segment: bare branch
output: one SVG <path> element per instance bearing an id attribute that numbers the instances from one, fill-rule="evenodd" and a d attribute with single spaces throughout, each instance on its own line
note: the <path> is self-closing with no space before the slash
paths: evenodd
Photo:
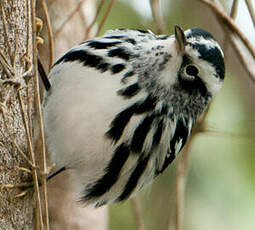
<path id="1" fill-rule="evenodd" d="M 145 230 L 145 226 L 144 225 L 142 216 L 141 211 L 142 213 L 139 201 L 137 198 L 138 197 L 134 197 L 130 200 L 133 210 L 134 217 L 136 228 L 138 230 Z"/>
<path id="2" fill-rule="evenodd" d="M 0 52 L 0 63 L 4 69 L 5 72 L 9 78 L 11 78 L 15 75 L 14 72 L 14 71 L 11 65 L 6 57 L 2 51 L 1 49 Z"/>
<path id="3" fill-rule="evenodd" d="M 252 4 L 251 0 L 245 0 L 246 2 L 246 4 L 248 8 L 252 21 L 254 26 L 255 26 L 255 11 L 252 5 Z"/>
<path id="4" fill-rule="evenodd" d="M 157 33 L 161 34 L 165 29 L 165 26 L 164 21 L 162 15 L 162 13 L 160 9 L 160 0 L 150 0 L 150 3 L 153 17 L 155 22 L 156 28 Z"/>
<path id="5" fill-rule="evenodd" d="M 86 31 L 84 40 L 87 40 L 89 38 L 91 29 L 92 29 L 95 24 L 99 14 L 100 13 L 103 6 L 105 2 L 105 0 L 101 0 L 101 1 L 97 9 L 96 14 L 93 20 L 89 26 L 88 27 Z"/>
<path id="6" fill-rule="evenodd" d="M 236 17 L 238 8 L 238 4 L 239 0 L 234 0 L 231 8 L 230 17 L 234 19 Z M 223 49 L 226 57 L 226 55 L 229 43 L 228 40 L 228 36 L 226 30 L 225 33 L 223 44 Z"/>
<path id="7" fill-rule="evenodd" d="M 28 150 L 30 158 L 30 162 L 31 161 L 33 165 L 37 165 L 35 163 L 35 158 L 32 143 L 31 136 L 29 132 L 29 128 L 27 122 L 24 106 L 22 97 L 21 93 L 21 89 L 17 89 L 18 96 L 18 100 L 20 105 L 20 109 L 22 117 L 26 135 L 28 146 Z M 37 208 L 37 210 L 39 214 L 39 223 L 42 230 L 43 228 L 43 222 L 42 209 L 41 202 L 40 193 L 39 189 L 38 176 L 36 168 L 32 168 L 32 173 L 34 185 L 34 189 L 36 194 Z"/>
<path id="8" fill-rule="evenodd" d="M 107 18 L 112 8 L 115 1 L 116 0 L 111 0 L 111 2 L 110 2 L 106 11 L 104 15 L 102 20 L 99 25 L 98 28 L 96 35 L 97 36 L 98 36 L 103 26 L 104 25 Z"/>
<path id="9" fill-rule="evenodd" d="M 53 65 L 54 59 L 54 44 L 53 35 L 50 19 L 49 15 L 48 10 L 47 4 L 45 0 L 41 0 L 41 4 L 43 9 L 44 15 L 45 13 L 46 25 L 48 34 L 49 42 L 49 71 Z"/>
<path id="10" fill-rule="evenodd" d="M 238 36 L 243 43 L 247 48 L 253 57 L 254 59 L 255 57 L 255 50 L 252 45 L 247 38 L 240 30 L 235 24 L 233 20 L 219 7 L 219 3 L 215 0 L 200 0 L 200 1 L 208 6 L 212 9 L 214 13 L 221 21 L 224 25 L 228 27 L 229 30 Z"/>
<path id="11" fill-rule="evenodd" d="M 63 29 L 65 26 L 72 18 L 80 9 L 82 5 L 85 1 L 86 0 L 83 0 L 79 2 L 75 8 L 66 18 L 62 24 L 59 28 L 60 29 L 57 29 L 55 33 L 55 37 L 53 38 L 56 38 Z"/>
<path id="12" fill-rule="evenodd" d="M 41 106 L 39 87 L 39 79 L 37 66 L 37 54 L 36 33 L 36 13 L 35 4 L 34 0 L 32 0 L 32 21 L 33 43 L 33 55 L 34 77 L 34 87 L 35 105 L 36 109 L 37 119 L 39 123 L 39 131 L 41 143 L 41 160 L 43 167 L 42 183 L 43 195 L 43 202 L 45 213 L 44 212 L 45 228 L 47 230 L 49 230 L 49 219 L 48 206 L 47 187 L 46 176 L 48 169 L 47 171 L 46 154 L 45 148 L 44 129 L 42 117 Z M 38 180 L 36 183 L 36 188 L 38 185 Z M 39 214 L 40 218 L 40 223 L 41 221 L 41 217 Z M 38 208 L 42 209 L 42 206 Z"/>
<path id="13" fill-rule="evenodd" d="M 181 159 L 179 159 L 177 167 L 177 171 L 176 188 L 176 230 L 180 230 L 183 229 L 183 224 L 184 212 L 185 196 L 185 192 L 186 180 L 188 164 L 189 160 L 189 156 L 191 148 L 191 140 L 190 140 L 185 147 L 185 150 L 182 152 Z M 193 140 L 194 136 L 193 136 L 192 140 Z M 170 229 L 170 225 L 169 228 L 167 229 Z"/>

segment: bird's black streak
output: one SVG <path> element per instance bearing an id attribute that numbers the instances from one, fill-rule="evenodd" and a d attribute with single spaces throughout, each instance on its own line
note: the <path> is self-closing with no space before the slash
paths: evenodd
<path id="1" fill-rule="evenodd" d="M 133 76 L 135 73 L 133 70 L 131 70 L 127 72 L 123 75 L 122 82 L 125 82 L 126 78 Z"/>
<path id="2" fill-rule="evenodd" d="M 154 115 L 148 115 L 150 116 L 146 116 L 136 129 L 133 136 L 130 146 L 131 150 L 136 153 L 140 153 L 144 144 L 146 137 L 150 131 L 151 125 L 155 117 Z"/>
<path id="3" fill-rule="evenodd" d="M 95 49 L 106 49 L 114 46 L 121 43 L 120 41 L 109 42 L 101 41 L 91 41 L 89 42 L 88 42 L 87 46 L 88 46 Z"/>
<path id="4" fill-rule="evenodd" d="M 118 73 L 124 70 L 125 69 L 125 65 L 121 63 L 113 65 L 111 67 L 111 72 L 114 74 Z"/>
<path id="5" fill-rule="evenodd" d="M 175 154 L 170 152 L 166 157 L 164 161 L 164 163 L 161 169 L 156 171 L 155 174 L 155 178 L 158 174 L 162 173 L 175 158 Z"/>
<path id="6" fill-rule="evenodd" d="M 108 191 L 116 182 L 119 176 L 120 172 L 126 161 L 130 153 L 130 151 L 127 145 L 123 143 L 121 145 L 117 147 L 111 160 L 109 164 L 105 169 L 105 174 L 90 188 L 85 191 L 85 196 L 81 199 L 85 201 L 95 197 L 99 197 Z"/>
<path id="7" fill-rule="evenodd" d="M 189 132 L 187 125 L 188 125 L 187 121 L 183 118 L 179 118 L 177 121 L 174 135 L 171 140 L 170 143 L 170 149 L 171 153 L 178 154 L 175 151 L 175 144 L 179 142 L 182 138 L 182 144 L 181 149 L 185 144 L 187 140 Z"/>
<path id="8" fill-rule="evenodd" d="M 138 101 L 118 114 L 116 116 L 113 120 L 110 125 L 110 129 L 107 131 L 106 136 L 113 140 L 116 143 L 121 137 L 125 128 L 133 115 L 136 114 L 141 114 L 150 111 L 155 108 L 155 103 L 156 99 L 149 96 L 144 100 Z"/>
<path id="9" fill-rule="evenodd" d="M 56 65 L 62 62 L 72 62 L 77 61 L 81 63 L 85 66 L 87 66 L 95 68 L 102 71 L 103 72 L 107 70 L 109 66 L 109 64 L 105 62 L 105 61 L 102 56 L 95 55 L 85 50 L 71 50 L 59 59 L 54 65 Z"/>
<path id="10" fill-rule="evenodd" d="M 158 146 L 159 142 L 160 142 L 163 130 L 163 120 L 162 118 L 159 122 L 155 132 L 153 136 L 153 141 L 152 146 L 154 147 Z"/>
<path id="11" fill-rule="evenodd" d="M 110 129 L 107 131 L 106 136 L 110 137 L 114 142 L 117 142 L 120 138 L 125 128 L 132 116 L 136 111 L 136 104 L 134 104 L 121 112 L 117 115 L 111 123 Z"/>
<path id="12" fill-rule="evenodd" d="M 142 156 L 140 156 L 138 163 L 136 167 L 129 178 L 127 184 L 126 184 L 124 189 L 122 193 L 118 198 L 117 200 L 120 201 L 122 201 L 128 198 L 134 190 L 136 187 L 140 178 L 145 170 L 147 166 L 149 160 L 149 156 L 151 155 L 147 155 L 145 158 L 142 154 Z"/>
<path id="13" fill-rule="evenodd" d="M 140 87 L 139 87 L 138 83 L 133 83 L 135 84 L 130 85 L 127 87 L 118 91 L 118 94 L 124 97 L 129 98 L 133 97 L 134 96 L 140 91 Z"/>
<path id="14" fill-rule="evenodd" d="M 176 155 L 179 152 L 175 152 L 175 146 L 182 138 L 182 143 L 181 147 L 179 151 L 182 149 L 186 142 L 189 136 L 189 131 L 187 126 L 188 122 L 188 121 L 183 118 L 179 118 L 177 121 L 174 135 L 171 140 L 170 143 L 170 148 L 168 151 L 168 153 L 164 161 L 164 163 L 161 169 L 156 172 L 155 175 L 156 176 L 164 171 L 173 160 L 175 159 Z"/>
<path id="15" fill-rule="evenodd" d="M 121 59 L 126 60 L 126 61 L 130 59 L 131 55 L 131 54 L 126 48 L 122 47 L 118 47 L 118 48 L 111 49 L 108 53 L 108 56 L 111 57 L 117 57 Z"/>

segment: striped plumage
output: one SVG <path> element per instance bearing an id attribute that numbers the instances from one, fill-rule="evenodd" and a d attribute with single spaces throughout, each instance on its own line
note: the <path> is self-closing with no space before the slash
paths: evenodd
<path id="1" fill-rule="evenodd" d="M 44 109 L 47 143 L 52 162 L 56 164 L 58 168 L 65 168 L 73 171 L 73 175 L 81 193 L 81 200 L 88 204 L 93 202 L 97 207 L 110 202 L 126 200 L 133 193 L 149 183 L 171 163 L 187 141 L 198 116 L 205 110 L 214 94 L 220 89 L 224 76 L 224 67 L 223 54 L 218 44 L 209 33 L 200 29 L 194 29 L 186 31 L 185 36 L 180 28 L 176 27 L 175 36 L 156 35 L 149 31 L 124 29 L 109 31 L 105 36 L 88 41 L 73 48 L 56 62 L 49 76 L 52 87 L 45 95 Z"/>

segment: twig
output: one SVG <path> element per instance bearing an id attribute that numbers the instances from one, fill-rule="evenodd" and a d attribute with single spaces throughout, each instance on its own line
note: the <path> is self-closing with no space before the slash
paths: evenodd
<path id="1" fill-rule="evenodd" d="M 84 39 L 85 41 L 89 38 L 90 32 L 96 22 L 97 19 L 99 14 L 100 13 L 103 6 L 105 2 L 105 0 L 101 0 L 96 12 L 96 14 L 93 20 L 89 26 L 88 27 L 86 31 Z"/>
<path id="2" fill-rule="evenodd" d="M 35 103 L 39 125 L 39 129 L 41 142 L 41 158 L 43 166 L 42 184 L 43 194 L 43 201 L 45 213 L 44 212 L 45 228 L 47 230 L 49 230 L 49 218 L 48 207 L 47 186 L 46 177 L 47 171 L 46 154 L 45 147 L 44 132 L 42 116 L 41 110 L 41 106 L 39 88 L 39 79 L 37 65 L 37 54 L 36 33 L 36 15 L 35 0 L 32 0 L 32 8 L 31 6 L 32 12 L 32 23 L 33 43 L 33 56 L 34 76 L 34 85 Z M 38 185 L 38 181 L 37 180 L 37 184 L 36 187 Z M 40 222 L 41 220 L 41 215 L 40 217 Z"/>
<path id="3" fill-rule="evenodd" d="M 243 66 L 246 72 L 252 81 L 254 84 L 255 82 L 255 74 L 252 68 L 253 66 L 252 64 L 248 62 L 247 57 L 247 56 L 244 52 L 238 45 L 238 41 L 235 36 L 234 33 L 231 33 L 230 28 L 225 26 L 223 29 L 225 28 L 227 31 L 227 33 L 226 33 L 228 36 L 232 46 L 236 53 L 239 58 L 240 62 Z M 212 0 L 215 4 L 212 9 L 214 12 L 215 7 L 220 10 L 220 11 L 224 11 L 221 9 L 219 9 L 221 6 L 219 3 L 214 0 Z M 216 10 L 215 15 L 219 22 L 221 22 L 221 18 L 216 16 L 218 16 L 218 14 Z M 201 0 L 200 1 L 204 2 L 206 1 L 207 3 L 207 0 Z"/>
<path id="4" fill-rule="evenodd" d="M 62 31 L 65 26 L 72 18 L 80 9 L 82 5 L 85 1 L 86 0 L 83 0 L 79 2 L 73 11 L 69 14 L 60 27 L 56 30 L 55 35 L 55 39 L 61 31 Z"/>
<path id="5" fill-rule="evenodd" d="M 231 8 L 230 17 L 234 19 L 235 18 L 237 14 L 238 4 L 239 0 L 234 0 Z M 225 33 L 223 43 L 223 49 L 226 57 L 226 55 L 229 43 L 228 40 L 228 35 L 226 31 Z"/>
<path id="6" fill-rule="evenodd" d="M 53 35 L 50 19 L 49 15 L 48 10 L 47 4 L 45 0 L 41 0 L 41 4 L 43 9 L 44 15 L 45 13 L 46 25 L 48 34 L 49 42 L 49 71 L 53 65 L 54 59 L 54 46 Z"/>
<path id="7" fill-rule="evenodd" d="M 255 26 L 255 11 L 252 5 L 252 4 L 251 0 L 245 0 L 246 2 L 246 4 L 248 8 L 252 21 L 254 26 Z"/>
<path id="8" fill-rule="evenodd" d="M 220 19 L 222 23 L 228 27 L 230 31 L 237 35 L 249 51 L 253 57 L 254 59 L 255 57 L 255 50 L 252 45 L 246 37 L 235 24 L 233 20 L 226 15 L 226 13 L 219 7 L 219 3 L 217 1 L 213 0 L 199 0 L 203 3 L 210 7 L 213 11 L 216 16 Z"/>
<path id="9" fill-rule="evenodd" d="M 136 227 L 137 230 L 145 230 L 145 225 L 144 227 L 143 219 L 141 213 L 141 209 L 139 201 L 136 197 L 132 197 L 134 198 L 131 198 L 130 203 L 131 201 L 131 205 L 133 209 L 134 218 Z"/>
<path id="10" fill-rule="evenodd" d="M 17 56 L 18 56 L 17 52 L 18 48 L 18 40 L 19 40 L 18 36 L 18 32 L 16 32 L 15 35 L 15 42 L 13 55 L 12 60 L 13 69 L 15 69 Z"/>
<path id="11" fill-rule="evenodd" d="M 21 93 L 21 89 L 17 89 L 18 96 L 18 100 L 20 105 L 20 109 L 22 117 L 26 135 L 28 144 L 28 150 L 30 158 L 31 161 L 33 165 L 37 165 L 35 163 L 35 158 L 32 143 L 31 136 L 29 132 L 29 128 L 27 122 L 23 101 Z M 42 210 L 40 194 L 39 188 L 38 177 L 37 171 L 35 167 L 33 168 L 32 169 L 32 173 L 34 185 L 34 189 L 36 194 L 37 208 L 39 215 L 40 228 L 43 229 L 43 221 Z"/>
<path id="12" fill-rule="evenodd" d="M 15 74 L 13 69 L 9 62 L 2 51 L 1 49 L 0 52 L 0 63 L 4 69 L 5 72 L 9 78 L 12 78 Z"/>
<path id="13" fill-rule="evenodd" d="M 206 127 L 205 123 L 205 119 L 208 113 L 209 109 L 208 107 L 200 119 L 198 119 L 196 124 L 194 128 L 193 127 L 193 132 L 191 137 L 189 141 L 186 145 L 184 151 L 182 152 L 181 159 L 179 159 L 177 167 L 176 189 L 176 230 L 181 230 L 183 225 L 184 211 L 185 197 L 185 193 L 186 179 L 188 171 L 189 156 L 191 149 L 192 143 L 194 139 L 197 134 L 205 131 Z M 170 226 L 168 226 L 168 229 L 170 229 Z"/>
<path id="14" fill-rule="evenodd" d="M 233 48 L 235 51 L 237 55 L 240 62 L 244 68 L 244 69 L 253 83 L 255 84 L 255 73 L 252 68 L 254 65 L 255 64 L 251 64 L 247 59 L 247 56 L 241 48 L 239 48 L 238 43 L 238 41 L 233 35 L 229 34 L 229 39 Z"/>
<path id="15" fill-rule="evenodd" d="M 157 34 L 158 32 L 159 34 L 163 32 L 165 28 L 165 27 L 162 15 L 160 8 L 160 0 L 150 0 L 150 3 L 153 17 L 155 22 Z"/>
<path id="16" fill-rule="evenodd" d="M 103 18 L 100 23 L 98 27 L 98 29 L 96 35 L 97 36 L 98 36 L 103 26 L 104 25 L 107 18 L 112 8 L 115 1 L 116 0 L 111 0 L 111 2 L 110 2 L 108 7 L 103 17 Z"/>
<path id="17" fill-rule="evenodd" d="M 185 190 L 187 171 L 189 159 L 189 156 L 191 147 L 191 143 L 194 137 L 193 135 L 193 138 L 189 141 L 185 147 L 185 151 L 183 151 L 181 157 L 178 162 L 177 166 L 177 170 L 176 189 L 176 230 L 180 230 L 183 229 L 183 222 L 184 214 L 185 194 Z M 170 225 L 169 228 L 167 229 L 170 229 Z"/>

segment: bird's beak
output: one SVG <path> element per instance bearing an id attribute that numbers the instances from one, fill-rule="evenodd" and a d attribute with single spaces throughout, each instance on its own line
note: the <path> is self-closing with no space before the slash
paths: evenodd
<path id="1" fill-rule="evenodd" d="M 184 32 L 182 28 L 176 25 L 175 26 L 175 31 L 176 45 L 178 54 L 182 54 L 180 55 L 184 54 L 185 50 L 186 42 L 186 38 Z"/>

